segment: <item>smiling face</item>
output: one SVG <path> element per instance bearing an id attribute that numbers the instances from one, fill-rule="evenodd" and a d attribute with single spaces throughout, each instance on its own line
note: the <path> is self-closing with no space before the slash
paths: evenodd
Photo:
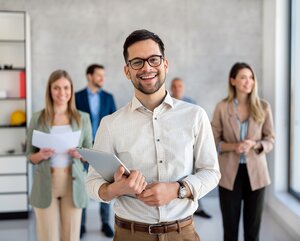
<path id="1" fill-rule="evenodd" d="M 58 106 L 67 105 L 71 98 L 72 92 L 71 85 L 70 81 L 66 78 L 65 77 L 61 77 L 61 78 L 52 83 L 50 88 L 51 90 L 51 95 L 53 102 L 54 106 Z"/>
<path id="2" fill-rule="evenodd" d="M 244 69 L 239 70 L 235 78 L 231 78 L 230 81 L 232 86 L 234 86 L 237 93 L 245 94 L 249 94 L 252 92 L 254 85 L 254 76 L 251 70 L 247 68 L 242 68 Z"/>
<path id="3" fill-rule="evenodd" d="M 137 92 L 140 92 L 146 95 L 150 95 L 155 93 L 164 86 L 167 70 L 168 72 L 168 62 L 166 59 L 162 59 L 162 61 L 160 65 L 156 67 L 151 67 L 147 61 L 145 61 L 143 68 L 138 70 L 134 70 L 129 64 L 125 65 L 124 70 L 126 76 L 133 84 Z M 136 58 L 147 59 L 151 56 L 158 55 L 162 55 L 162 54 L 157 43 L 150 39 L 147 40 L 139 41 L 131 45 L 128 49 L 128 60 L 132 60 Z"/>

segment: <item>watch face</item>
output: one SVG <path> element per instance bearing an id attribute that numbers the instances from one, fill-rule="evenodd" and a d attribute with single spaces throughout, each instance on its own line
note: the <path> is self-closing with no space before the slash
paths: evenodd
<path id="1" fill-rule="evenodd" d="M 186 187 L 182 186 L 180 186 L 179 191 L 179 193 L 178 198 L 182 199 L 185 198 L 187 192 Z"/>

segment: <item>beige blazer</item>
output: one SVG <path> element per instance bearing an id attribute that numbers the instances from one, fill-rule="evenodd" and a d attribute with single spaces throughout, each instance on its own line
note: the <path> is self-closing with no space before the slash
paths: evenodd
<path id="1" fill-rule="evenodd" d="M 247 155 L 247 168 L 252 190 L 256 190 L 266 186 L 271 183 L 267 165 L 266 154 L 273 149 L 274 139 L 274 135 L 272 114 L 270 106 L 266 101 L 262 101 L 263 107 L 265 111 L 265 118 L 264 122 L 260 123 L 255 122 L 251 116 L 249 119 L 247 139 L 261 142 L 263 148 L 261 152 L 257 153 L 252 148 Z M 212 128 L 217 148 L 220 142 L 240 142 L 240 131 L 236 112 L 234 106 L 233 102 L 220 101 L 222 102 L 218 103 L 214 112 L 212 123 Z M 221 179 L 219 183 L 220 186 L 230 190 L 233 190 L 235 180 L 239 165 L 240 155 L 233 151 L 229 152 L 219 152 L 219 162 L 221 174 Z"/>

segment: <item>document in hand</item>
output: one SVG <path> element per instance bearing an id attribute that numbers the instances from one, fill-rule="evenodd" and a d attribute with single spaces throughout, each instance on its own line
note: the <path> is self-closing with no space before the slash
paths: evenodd
<path id="1" fill-rule="evenodd" d="M 58 133 L 53 134 L 49 133 L 45 133 L 40 131 L 34 130 L 33 132 L 32 141 L 32 145 L 37 147 L 40 148 L 50 148 L 54 149 L 56 154 L 60 154 L 65 153 L 70 149 L 75 147 L 78 146 L 81 134 L 81 131 L 70 132 L 58 134 Z"/>
<path id="2" fill-rule="evenodd" d="M 111 153 L 99 151 L 91 149 L 80 147 L 76 147 L 77 150 L 83 158 L 84 159 L 107 181 L 111 183 L 114 181 L 114 174 L 121 164 L 125 169 L 125 175 L 128 176 L 130 175 L 130 172 L 126 166 L 119 160 L 117 156 Z"/>

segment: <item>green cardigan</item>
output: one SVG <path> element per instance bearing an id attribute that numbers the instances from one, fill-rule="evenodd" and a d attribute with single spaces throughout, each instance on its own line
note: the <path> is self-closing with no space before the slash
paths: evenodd
<path id="1" fill-rule="evenodd" d="M 40 163 L 35 165 L 35 169 L 33 183 L 30 198 L 30 202 L 32 206 L 39 208 L 45 208 L 49 207 L 51 203 L 52 195 L 51 189 L 52 187 L 51 182 L 51 178 L 50 159 L 48 159 L 40 162 Z M 85 180 L 86 172 L 84 168 L 83 164 L 78 158 L 73 158 L 72 165 L 72 177 L 73 199 L 74 205 L 78 208 L 83 208 L 87 206 L 88 201 L 88 197 L 86 193 L 85 186 Z M 40 151 L 40 150 L 32 145 L 32 138 L 33 130 L 38 130 L 49 134 L 51 126 L 44 126 L 39 124 L 38 122 L 41 112 L 40 111 L 33 114 L 28 130 L 27 137 L 26 154 L 28 158 L 30 154 Z M 92 135 L 90 119 L 88 114 L 83 112 L 79 111 L 81 118 L 81 135 L 80 140 L 78 146 L 90 148 L 92 147 Z M 75 120 L 73 120 L 71 124 L 72 130 L 76 131 L 80 129 Z"/>

